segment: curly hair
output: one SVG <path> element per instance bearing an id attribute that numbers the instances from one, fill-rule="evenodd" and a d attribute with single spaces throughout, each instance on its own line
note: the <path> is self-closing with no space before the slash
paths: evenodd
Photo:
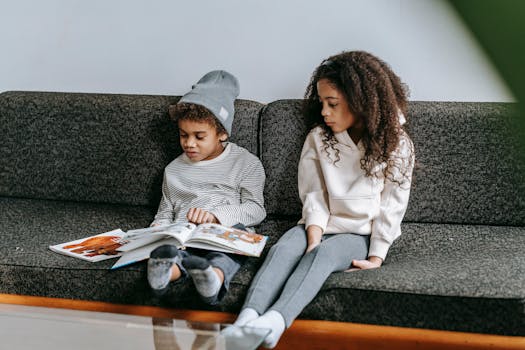
<path id="1" fill-rule="evenodd" d="M 378 177 L 381 171 L 385 177 L 401 185 L 410 175 L 410 165 L 413 155 L 413 148 L 406 131 L 402 129 L 399 119 L 400 112 L 406 117 L 408 88 L 384 61 L 367 52 L 361 51 L 351 51 L 338 54 L 325 59 L 314 72 L 305 93 L 303 111 L 310 128 L 320 126 L 324 133 L 324 150 L 330 158 L 329 147 L 335 152 L 335 163 L 340 160 L 335 137 L 330 127 L 326 125 L 321 114 L 322 106 L 318 95 L 317 84 L 321 79 L 325 79 L 344 96 L 350 112 L 363 121 L 365 128 L 361 141 L 365 150 L 361 165 L 367 177 Z M 399 157 L 395 154 L 402 137 L 408 139 L 411 153 L 407 156 Z M 377 167 L 382 164 L 387 165 Z"/>
<path id="2" fill-rule="evenodd" d="M 220 121 L 215 116 L 210 110 L 203 106 L 197 104 L 191 103 L 178 103 L 174 105 L 169 105 L 169 114 L 172 120 L 176 123 L 180 120 L 188 120 L 207 123 L 216 129 L 217 135 L 223 134 L 228 135 L 228 133 Z"/>

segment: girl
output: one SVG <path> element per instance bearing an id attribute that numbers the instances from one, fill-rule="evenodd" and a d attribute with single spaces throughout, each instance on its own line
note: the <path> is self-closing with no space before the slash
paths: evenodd
<path id="1" fill-rule="evenodd" d="M 408 204 L 414 157 L 413 144 L 403 128 L 407 105 L 407 90 L 385 62 L 366 52 L 342 52 L 326 60 L 315 70 L 305 94 L 304 114 L 313 127 L 305 141 L 299 164 L 298 175 L 299 194 L 303 205 L 302 217 L 297 226 L 286 232 L 272 248 L 250 286 L 244 306 L 235 324 L 272 329 L 263 345 L 270 348 L 274 347 L 285 330 L 315 296 L 331 273 L 337 271 L 377 268 L 381 266 L 393 241 L 401 234 L 400 225 Z"/>

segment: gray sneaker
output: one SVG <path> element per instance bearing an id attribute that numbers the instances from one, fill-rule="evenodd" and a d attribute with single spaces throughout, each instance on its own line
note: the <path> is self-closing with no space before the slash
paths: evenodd
<path id="1" fill-rule="evenodd" d="M 147 276 L 148 282 L 154 293 L 159 296 L 164 294 L 168 288 L 171 276 L 171 269 L 175 263 L 176 264 L 180 265 L 182 258 L 176 246 L 172 245 L 162 245 L 153 250 L 150 254 L 150 257 L 148 261 L 147 272 Z"/>

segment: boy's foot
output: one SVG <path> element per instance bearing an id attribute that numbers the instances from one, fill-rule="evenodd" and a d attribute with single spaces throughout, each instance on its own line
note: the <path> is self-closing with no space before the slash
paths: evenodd
<path id="1" fill-rule="evenodd" d="M 233 324 L 235 326 L 241 327 L 246 325 L 249 322 L 254 320 L 260 316 L 258 312 L 254 309 L 250 308 L 246 308 L 242 310 L 241 311 Z"/>
<path id="2" fill-rule="evenodd" d="M 262 346 L 266 348 L 274 348 L 277 344 L 286 327 L 284 318 L 280 313 L 274 310 L 271 310 L 254 320 L 247 323 L 245 327 L 265 328 L 271 330 L 270 334 L 264 339 Z"/>
<path id="3" fill-rule="evenodd" d="M 218 296 L 222 283 L 222 282 L 217 273 L 205 258 L 203 258 L 196 256 L 190 256 L 182 259 L 182 264 L 192 279 L 198 292 L 204 301 L 210 304 L 216 304 L 218 300 Z"/>
<path id="4" fill-rule="evenodd" d="M 167 291 L 172 274 L 172 269 L 175 264 L 180 264 L 182 260 L 179 251 L 175 245 L 162 245 L 153 250 L 150 254 L 150 257 L 148 261 L 147 272 L 147 277 L 149 285 L 158 296 L 162 295 Z"/>

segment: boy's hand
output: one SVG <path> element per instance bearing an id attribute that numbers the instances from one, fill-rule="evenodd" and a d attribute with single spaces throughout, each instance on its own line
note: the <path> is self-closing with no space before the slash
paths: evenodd
<path id="1" fill-rule="evenodd" d="M 383 260 L 380 258 L 375 256 L 371 256 L 366 260 L 353 260 L 352 263 L 352 268 L 349 269 L 344 272 L 347 272 L 369 269 L 379 268 L 382 264 Z"/>
<path id="2" fill-rule="evenodd" d="M 191 222 L 196 224 L 209 223 L 216 223 L 218 224 L 219 222 L 215 216 L 211 213 L 201 208 L 192 208 L 188 211 L 187 215 L 187 219 Z"/>

